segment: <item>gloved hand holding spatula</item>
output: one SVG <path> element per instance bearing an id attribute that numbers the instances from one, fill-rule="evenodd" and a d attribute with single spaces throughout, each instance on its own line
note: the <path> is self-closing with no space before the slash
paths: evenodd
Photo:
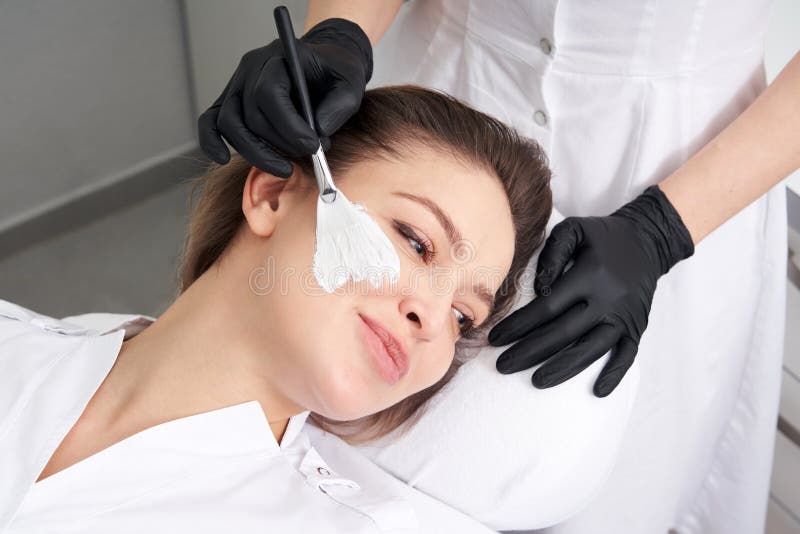
<path id="1" fill-rule="evenodd" d="M 291 159 L 314 154 L 321 142 L 324 149 L 330 148 L 328 138 L 358 110 L 367 84 L 372 74 L 372 48 L 368 37 L 356 23 L 344 19 L 334 18 L 321 21 L 296 42 L 299 61 L 307 84 L 317 132 L 309 126 L 292 96 L 292 85 L 279 38 L 266 46 L 247 52 L 220 96 L 198 119 L 199 142 L 204 153 L 217 163 L 224 164 L 230 160 L 230 152 L 223 138 L 246 159 L 255 166 L 276 176 L 287 178 L 292 172 Z"/>

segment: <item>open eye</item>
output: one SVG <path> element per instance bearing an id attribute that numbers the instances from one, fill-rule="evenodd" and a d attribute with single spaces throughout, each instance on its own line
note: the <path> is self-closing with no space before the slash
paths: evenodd
<path id="1" fill-rule="evenodd" d="M 428 240 L 421 237 L 411 228 L 407 225 L 395 220 L 394 225 L 398 232 L 406 238 L 414 251 L 418 255 L 427 263 L 432 262 L 435 257 L 436 253 L 431 242 Z"/>
<path id="2" fill-rule="evenodd" d="M 409 244 L 416 254 L 424 259 L 426 263 L 432 262 L 435 257 L 436 253 L 431 242 L 421 237 L 411 228 L 407 225 L 397 220 L 392 220 L 396 229 L 402 236 L 406 238 Z M 460 332 L 462 336 L 467 335 L 474 326 L 475 318 L 453 307 L 459 326 Z"/>
<path id="3" fill-rule="evenodd" d="M 461 334 L 465 335 L 474 324 L 474 317 L 468 315 L 462 312 L 456 308 L 453 309 L 457 318 L 458 323 L 460 327 Z"/>

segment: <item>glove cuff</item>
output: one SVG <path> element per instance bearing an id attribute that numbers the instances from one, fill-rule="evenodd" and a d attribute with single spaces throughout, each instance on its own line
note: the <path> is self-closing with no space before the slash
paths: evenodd
<path id="1" fill-rule="evenodd" d="M 640 195 L 632 201 L 615 211 L 613 215 L 618 215 L 632 219 L 640 223 L 642 231 L 646 232 L 655 246 L 658 259 L 663 276 L 678 262 L 693 255 L 694 251 L 694 245 L 689 232 L 677 211 L 657 184 L 649 187 Z"/>
<path id="2" fill-rule="evenodd" d="M 342 18 L 331 18 L 322 21 L 310 29 L 300 40 L 316 44 L 328 44 L 333 43 L 346 48 L 362 59 L 365 69 L 365 83 L 370 80 L 373 72 L 373 50 L 368 37 L 358 24 Z"/>

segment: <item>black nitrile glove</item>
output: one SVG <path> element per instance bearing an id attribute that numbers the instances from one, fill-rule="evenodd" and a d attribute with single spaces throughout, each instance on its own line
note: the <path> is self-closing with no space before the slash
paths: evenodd
<path id="1" fill-rule="evenodd" d="M 657 186 L 650 186 L 639 196 L 610 215 L 603 217 L 569 217 L 555 226 L 540 254 L 534 288 L 538 297 L 501 321 L 489 332 L 489 342 L 495 346 L 518 342 L 499 356 L 496 365 L 498 371 L 507 374 L 530 368 L 548 359 L 532 376 L 534 387 L 545 388 L 559 384 L 575 376 L 615 346 L 615 350 L 592 388 L 596 396 L 605 397 L 617 386 L 635 358 L 641 336 L 647 325 L 652 299 L 659 277 L 669 271 L 675 263 L 694 254 L 693 242 L 677 211 Z M 575 260 L 573 266 L 564 272 L 569 259 Z"/>
<path id="2" fill-rule="evenodd" d="M 220 96 L 198 119 L 199 142 L 204 154 L 221 165 L 229 161 L 230 153 L 222 137 L 253 165 L 276 176 L 287 178 L 293 173 L 290 159 L 310 155 L 320 146 L 320 137 L 325 150 L 329 147 L 328 137 L 341 127 L 359 108 L 366 86 L 372 74 L 372 50 L 368 37 L 356 23 L 343 19 L 331 18 L 317 24 L 297 42 L 297 50 L 309 90 L 312 108 L 315 114 L 316 132 L 311 129 L 294 104 L 292 86 L 279 38 L 264 47 L 247 52 Z"/>

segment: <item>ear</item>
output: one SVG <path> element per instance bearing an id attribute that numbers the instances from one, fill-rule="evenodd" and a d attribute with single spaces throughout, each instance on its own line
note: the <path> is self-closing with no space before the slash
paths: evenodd
<path id="1" fill-rule="evenodd" d="M 295 164 L 295 170 L 290 178 L 281 178 L 265 172 L 254 166 L 249 171 L 244 187 L 242 198 L 242 209 L 248 225 L 254 234 L 265 238 L 272 234 L 278 221 L 289 207 L 287 203 L 288 192 L 293 189 L 292 185 L 298 180 L 299 167 Z"/>

